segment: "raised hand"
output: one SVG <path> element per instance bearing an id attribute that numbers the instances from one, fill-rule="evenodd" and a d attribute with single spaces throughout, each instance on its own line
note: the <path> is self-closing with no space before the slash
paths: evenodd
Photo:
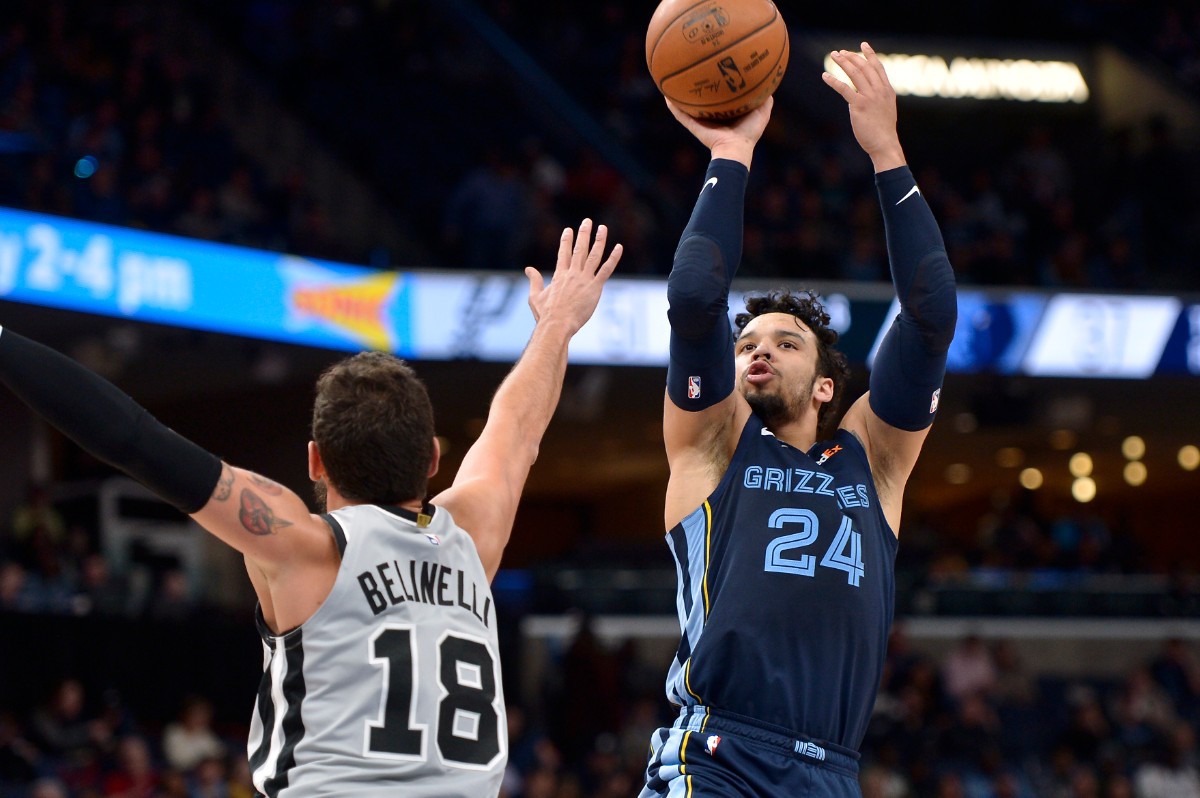
<path id="1" fill-rule="evenodd" d="M 571 228 L 565 228 L 561 236 L 556 265 L 550 285 L 546 287 L 542 274 L 532 266 L 526 267 L 525 273 L 530 282 L 528 302 L 535 319 L 540 324 L 553 320 L 565 323 L 572 335 L 586 323 L 596 308 L 605 282 L 613 272 L 622 255 L 623 247 L 619 243 L 614 246 L 607 259 L 602 261 L 607 240 L 608 228 L 602 224 L 596 228 L 595 239 L 591 242 L 593 222 L 586 218 L 580 225 L 577 236 Z"/>
<path id="2" fill-rule="evenodd" d="M 852 127 L 857 141 L 872 160 L 876 173 L 906 164 L 897 131 L 897 107 L 896 94 L 887 76 L 884 66 L 869 43 L 861 42 L 862 54 L 841 50 L 832 52 L 831 57 L 846 73 L 852 83 L 848 84 L 826 71 L 821 75 L 824 82 L 840 94 L 848 104 Z"/>

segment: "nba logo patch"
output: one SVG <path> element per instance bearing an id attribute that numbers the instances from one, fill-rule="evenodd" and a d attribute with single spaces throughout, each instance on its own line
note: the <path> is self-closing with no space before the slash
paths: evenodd
<path id="1" fill-rule="evenodd" d="M 440 540 L 437 535 L 430 534 L 426 534 L 426 538 L 432 545 L 436 546 L 440 546 Z"/>
<path id="2" fill-rule="evenodd" d="M 701 378 L 698 376 L 689 376 L 687 394 L 689 399 L 698 399 L 701 394 Z"/>
<path id="3" fill-rule="evenodd" d="M 941 389 L 939 388 L 932 393 L 929 413 L 931 414 L 936 412 L 938 408 L 940 397 L 940 393 Z"/>
<path id="4" fill-rule="evenodd" d="M 718 735 L 711 735 L 706 739 L 705 749 L 707 754 L 711 756 L 715 756 L 715 752 L 718 746 L 721 741 L 721 737 Z"/>

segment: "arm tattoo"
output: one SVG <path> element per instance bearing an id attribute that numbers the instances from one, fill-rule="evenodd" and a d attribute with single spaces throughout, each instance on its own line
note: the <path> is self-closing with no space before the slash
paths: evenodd
<path id="1" fill-rule="evenodd" d="M 259 536 L 273 535 L 280 528 L 291 526 L 291 522 L 276 517 L 269 505 L 260 497 L 249 489 L 243 489 L 241 495 L 241 506 L 239 514 L 239 518 L 244 528 L 252 534 Z"/>
<path id="2" fill-rule="evenodd" d="M 257 474 L 248 474 L 250 481 L 259 487 L 269 495 L 281 495 L 284 489 L 277 483 L 267 478 Z"/>
<path id="3" fill-rule="evenodd" d="M 215 501 L 223 502 L 230 498 L 232 491 L 232 486 L 235 478 L 231 468 L 227 464 L 222 464 L 222 468 L 221 475 L 214 490 L 213 497 Z"/>

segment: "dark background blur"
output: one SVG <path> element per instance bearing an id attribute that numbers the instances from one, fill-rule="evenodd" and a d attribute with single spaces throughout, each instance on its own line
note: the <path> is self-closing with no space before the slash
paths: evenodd
<path id="1" fill-rule="evenodd" d="M 530 263 L 549 269 L 560 230 L 589 215 L 626 246 L 622 274 L 664 277 L 708 156 L 670 117 L 645 70 L 643 34 L 653 3 L 523 4 L 498 0 L 83 3 L 15 0 L 0 7 L 0 205 L 382 268 L 513 272 Z M 948 377 L 938 420 L 908 490 L 898 566 L 899 631 L 863 759 L 866 795 L 1195 795 L 1200 692 L 1197 473 L 1180 466 L 1180 447 L 1200 445 L 1196 377 L 1083 380 L 954 374 Z M 829 284 L 862 291 L 886 290 L 887 264 L 869 162 L 853 141 L 842 101 L 820 83 L 823 53 L 868 39 L 878 51 L 1077 61 L 1093 93 L 1081 105 L 900 97 L 900 130 L 906 153 L 941 224 L 960 286 L 1177 295 L 1196 302 L 1200 279 L 1200 11 L 1191 3 L 974 1 L 950 7 L 779 5 L 791 31 L 792 58 L 750 180 L 743 279 L 750 286 Z M 117 495 L 128 513 L 168 527 L 178 523 L 0 394 L 0 796 L 61 788 L 65 795 L 163 794 L 235 795 L 245 788 L 240 757 L 259 664 L 249 587 L 236 559 L 191 529 L 169 546 L 136 545 L 116 561 L 101 539 L 103 489 Z M 572 365 L 561 405 L 536 465 L 495 592 L 504 625 L 506 689 L 513 717 L 509 796 L 634 795 L 649 729 L 670 715 L 660 690 L 674 642 L 673 569 L 660 533 L 666 466 L 661 443 L 661 369 Z M 0 323 L 66 351 L 112 379 L 169 424 L 232 462 L 264 472 L 308 496 L 303 456 L 313 376 L 340 354 L 0 302 Z M 423 361 L 447 458 L 432 490 L 444 487 L 476 433 L 507 365 Z M 230 755 L 176 759 L 165 737 L 189 693 L 211 702 L 211 732 Z M 1073 499 L 1068 459 L 1078 451 L 1091 454 L 1098 493 L 1091 503 Z M 52 700 L 72 678 L 83 693 L 76 712 L 51 711 Z M 1134 459 L 1147 467 L 1146 484 L 1130 486 L 1121 472 Z M 1040 468 L 1045 483 L 1031 491 L 1017 480 L 1022 468 Z M 865 388 L 865 365 L 857 362 L 853 394 Z"/>

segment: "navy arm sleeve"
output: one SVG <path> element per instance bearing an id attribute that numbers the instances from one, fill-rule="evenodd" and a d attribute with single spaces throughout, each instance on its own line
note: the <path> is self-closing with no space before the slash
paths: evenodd
<path id="1" fill-rule="evenodd" d="M 223 464 L 217 457 L 172 431 L 112 384 L 71 359 L 51 349 L 0 327 L 0 381 L 40 416 L 99 459 L 128 474 L 186 514 L 195 513 L 209 501 L 220 476 Z"/>
<path id="2" fill-rule="evenodd" d="M 954 275 L 939 228 L 907 165 L 877 174 L 876 184 L 883 215 L 892 277 L 901 310 L 879 346 L 870 375 L 870 406 L 877 416 L 890 425 L 906 431 L 919 431 L 932 423 L 940 395 L 948 352 L 957 320 L 957 301 Z"/>
<path id="3" fill-rule="evenodd" d="M 671 326 L 670 355 L 667 378 L 667 392 L 674 404 L 685 410 L 698 411 L 719 403 L 734 391 L 733 335 L 729 320 L 728 297 L 730 287 L 741 258 L 745 191 L 748 179 L 748 168 L 735 161 L 716 158 L 710 163 L 704 183 L 690 219 L 681 237 L 667 282 L 668 318 Z"/>

